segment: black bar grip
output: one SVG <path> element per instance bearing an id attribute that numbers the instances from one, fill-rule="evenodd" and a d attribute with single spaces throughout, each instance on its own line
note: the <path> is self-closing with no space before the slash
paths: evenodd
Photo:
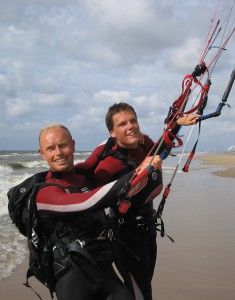
<path id="1" fill-rule="evenodd" d="M 196 123 L 199 123 L 197 122 L 202 121 L 211 118 L 220 116 L 223 106 L 228 105 L 230 107 L 228 104 L 225 104 L 227 100 L 233 85 L 235 77 L 235 69 L 234 69 L 231 74 L 231 77 L 223 95 L 222 100 L 219 104 L 215 112 L 205 115 L 203 115 L 196 119 Z"/>
<path id="2" fill-rule="evenodd" d="M 227 87 L 223 95 L 222 100 L 224 102 L 226 102 L 228 98 L 230 92 L 234 82 L 235 76 L 235 69 L 234 69 L 231 74 L 231 77 Z"/>

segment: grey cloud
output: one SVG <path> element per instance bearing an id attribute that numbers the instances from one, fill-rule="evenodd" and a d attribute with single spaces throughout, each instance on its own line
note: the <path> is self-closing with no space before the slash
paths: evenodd
<path id="1" fill-rule="evenodd" d="M 181 82 L 185 74 L 190 73 L 197 63 L 214 8 L 214 3 L 200 0 L 182 1 L 154 1 L 132 0 L 128 1 L 106 0 L 83 0 L 79 1 L 49 0 L 11 0 L 7 2 L 0 0 L 5 9 L 0 11 L 0 32 L 2 39 L 0 47 L 1 131 L 9 125 L 8 138 L 4 134 L 5 146 L 13 144 L 11 140 L 17 141 L 16 135 L 29 136 L 26 148 L 35 147 L 32 143 L 32 134 L 36 136 L 41 125 L 55 121 L 62 122 L 72 129 L 79 138 L 85 150 L 96 146 L 107 134 L 104 124 L 104 115 L 108 107 L 115 101 L 126 100 L 136 107 L 142 126 L 151 135 L 156 136 L 156 127 L 161 128 L 169 106 L 181 93 Z M 214 72 L 210 98 L 214 98 L 208 104 L 208 111 L 214 109 L 223 92 L 233 67 L 234 59 L 234 44 L 232 40 Z M 228 123 L 221 121 L 221 126 L 226 132 L 226 126 L 230 128 L 234 118 L 234 111 L 232 108 L 222 119 L 228 118 Z M 215 129 L 220 124 L 214 121 Z M 230 99 L 234 98 L 233 90 Z M 21 145 L 16 142 L 16 148 Z"/>

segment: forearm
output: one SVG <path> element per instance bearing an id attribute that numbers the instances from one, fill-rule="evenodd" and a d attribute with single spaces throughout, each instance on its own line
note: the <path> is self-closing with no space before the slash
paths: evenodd
<path id="1" fill-rule="evenodd" d="M 117 203 L 118 201 L 117 195 L 122 186 L 125 182 L 131 178 L 133 171 L 118 180 L 97 188 L 91 191 L 84 193 L 67 193 L 65 188 L 61 187 L 48 186 L 40 190 L 36 198 L 38 211 L 45 211 L 50 212 L 53 214 L 76 213 L 80 213 L 88 211 L 92 211 L 105 208 Z"/>

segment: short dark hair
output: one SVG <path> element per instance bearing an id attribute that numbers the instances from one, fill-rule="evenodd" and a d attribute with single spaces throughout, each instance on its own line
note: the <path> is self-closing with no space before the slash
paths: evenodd
<path id="1" fill-rule="evenodd" d="M 105 118 L 105 121 L 107 129 L 110 131 L 113 129 L 113 116 L 118 113 L 124 111 L 132 111 L 135 115 L 137 118 L 137 115 L 133 107 L 130 105 L 124 102 L 118 102 L 120 103 L 116 103 L 109 107 L 108 111 Z"/>

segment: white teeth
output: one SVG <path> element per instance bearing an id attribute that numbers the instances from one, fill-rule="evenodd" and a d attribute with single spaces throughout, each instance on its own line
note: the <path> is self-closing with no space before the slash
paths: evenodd
<path id="1" fill-rule="evenodd" d="M 66 160 L 65 158 L 62 158 L 55 161 L 59 162 L 62 162 Z"/>

